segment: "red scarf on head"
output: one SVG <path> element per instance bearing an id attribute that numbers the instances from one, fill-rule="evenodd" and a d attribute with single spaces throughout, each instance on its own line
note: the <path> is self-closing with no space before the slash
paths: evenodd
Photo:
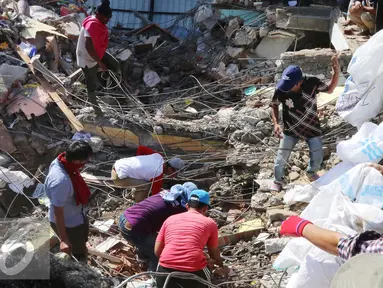
<path id="1" fill-rule="evenodd" d="M 70 162 L 69 163 L 65 157 L 65 152 L 59 155 L 57 159 L 64 167 L 64 168 L 70 177 L 73 187 L 76 198 L 76 205 L 86 205 L 88 202 L 91 193 L 86 183 L 78 170 L 84 166 L 83 164 L 74 164 Z"/>
<path id="2" fill-rule="evenodd" d="M 84 28 L 89 34 L 92 40 L 95 50 L 101 61 L 104 56 L 108 45 L 108 30 L 107 26 L 95 17 L 91 16 L 89 16 L 83 21 L 82 25 Z"/>

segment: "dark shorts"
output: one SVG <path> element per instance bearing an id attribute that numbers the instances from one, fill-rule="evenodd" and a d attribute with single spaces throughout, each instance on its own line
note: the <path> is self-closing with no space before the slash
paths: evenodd
<path id="1" fill-rule="evenodd" d="M 166 288 L 181 288 L 179 287 L 188 288 L 207 288 L 210 287 L 206 285 L 199 282 L 195 280 L 183 279 L 172 277 L 166 286 Z M 188 273 L 196 275 L 209 282 L 211 282 L 211 279 L 210 272 L 206 266 L 204 269 L 194 272 L 190 272 Z M 159 265 L 157 269 L 157 272 L 167 273 L 176 272 L 185 272 L 183 271 L 182 271 L 166 268 Z M 156 277 L 157 288 L 163 288 L 164 285 L 166 280 L 166 275 L 165 277 L 159 276 Z"/>
<path id="2" fill-rule="evenodd" d="M 87 258 L 87 253 L 86 242 L 88 241 L 89 227 L 89 223 L 88 218 L 85 218 L 85 223 L 75 227 L 69 228 L 67 227 L 66 229 L 69 240 L 72 246 L 72 253 L 75 258 L 80 261 L 85 261 Z M 55 223 L 51 222 L 50 223 L 52 228 L 58 236 L 58 231 Z"/>

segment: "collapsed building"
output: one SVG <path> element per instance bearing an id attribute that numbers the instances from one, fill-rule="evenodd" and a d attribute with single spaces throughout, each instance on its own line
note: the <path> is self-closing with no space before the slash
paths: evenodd
<path id="1" fill-rule="evenodd" d="M 278 228 L 286 217 L 300 213 L 307 204 L 302 203 L 286 206 L 283 200 L 286 191 L 275 193 L 270 190 L 275 155 L 278 147 L 278 139 L 274 137 L 269 108 L 275 85 L 284 68 L 292 64 L 299 65 L 305 73 L 325 80 L 331 77 L 331 57 L 337 52 L 343 77 L 333 95 L 320 94 L 318 100 L 325 150 L 324 170 L 329 170 L 341 161 L 335 153 L 336 144 L 356 133 L 356 128 L 346 122 L 335 112 L 335 103 L 348 76 L 347 68 L 355 49 L 367 41 L 369 37 L 344 34 L 343 18 L 335 3 L 319 3 L 305 7 L 285 7 L 257 1 L 218 1 L 195 5 L 182 12 L 156 14 L 155 10 L 141 11 L 137 8 L 113 7 L 116 15 L 111 27 L 109 52 L 122 64 L 119 73 L 101 74 L 103 88 L 99 93 L 98 101 L 104 113 L 102 117 L 96 115 L 88 100 L 82 72 L 76 65 L 75 46 L 85 12 L 75 5 L 62 5 L 49 1 L 30 6 L 30 16 L 20 12 L 14 1 L 0 1 L 3 14 L 0 19 L 0 85 L 1 125 L 0 164 L 1 168 L 0 215 L 4 218 L 30 217 L 40 218 L 46 216 L 46 198 L 41 187 L 51 160 L 74 139 L 87 139 L 96 153 L 82 174 L 92 191 L 89 215 L 92 225 L 90 240 L 91 268 L 71 265 L 54 257 L 51 269 L 70 273 L 56 273 L 56 280 L 64 287 L 76 287 L 70 278 L 92 279 L 94 287 L 112 287 L 124 279 L 145 270 L 135 259 L 135 250 L 119 236 L 114 220 L 132 203 L 130 192 L 114 187 L 109 178 L 114 160 L 133 155 L 138 145 L 151 146 L 168 156 L 181 155 L 187 163 L 184 173 L 177 179 L 168 179 L 167 186 L 180 182 L 191 181 L 210 192 L 213 202 L 210 214 L 220 228 L 220 243 L 225 264 L 231 268 L 230 279 L 214 279 L 214 284 L 238 287 L 279 287 L 285 287 L 288 280 L 286 273 L 272 269 L 272 263 L 287 242 L 278 238 Z M 300 143 L 292 154 L 287 176 L 290 183 L 307 184 L 304 174 L 309 158 L 306 144 Z M 163 14 L 173 16 L 169 24 L 162 24 Z"/>

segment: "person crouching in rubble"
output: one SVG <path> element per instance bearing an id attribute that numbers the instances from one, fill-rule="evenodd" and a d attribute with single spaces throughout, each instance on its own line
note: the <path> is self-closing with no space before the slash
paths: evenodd
<path id="1" fill-rule="evenodd" d="M 133 192 L 133 196 L 136 203 L 140 202 L 149 196 L 151 190 L 151 195 L 156 195 L 161 191 L 163 183 L 164 174 L 174 178 L 180 170 L 184 168 L 184 161 L 179 158 L 173 158 L 166 162 L 161 154 L 150 148 L 143 146 L 139 146 L 137 150 L 137 156 L 117 160 L 114 165 L 111 172 L 111 178 L 117 186 L 125 188 L 136 188 Z"/>
<path id="2" fill-rule="evenodd" d="M 50 201 L 49 212 L 48 211 L 49 219 L 52 228 L 59 237 L 60 241 L 60 251 L 71 254 L 79 261 L 87 261 L 87 252 L 86 243 L 88 239 L 89 224 L 85 209 L 91 194 L 89 189 L 79 171 L 89 160 L 92 154 L 92 149 L 90 145 L 84 141 L 76 141 L 71 143 L 65 152 L 60 154 L 51 164 L 44 184 L 46 193 Z"/>
<path id="3" fill-rule="evenodd" d="M 193 182 L 187 182 L 182 185 L 178 184 L 171 187 L 169 191 L 164 190 L 159 193 L 140 202 L 127 209 L 119 218 L 119 227 L 123 237 L 129 242 L 138 248 L 138 259 L 144 261 L 149 260 L 148 271 L 156 271 L 158 263 L 158 259 L 154 252 L 154 247 L 157 234 L 163 223 L 169 216 L 180 213 L 186 212 L 186 204 L 190 193 L 198 188 Z"/>
<path id="4" fill-rule="evenodd" d="M 316 77 L 304 77 L 301 68 L 297 66 L 289 66 L 283 72 L 281 80 L 278 83 L 271 104 L 272 109 L 271 113 L 275 135 L 281 139 L 278 152 L 275 160 L 274 171 L 274 183 L 270 189 L 274 191 L 281 191 L 285 174 L 285 168 L 293 148 L 301 138 L 306 141 L 310 150 L 310 162 L 306 173 L 310 181 L 314 181 L 319 178 L 318 173 L 323 160 L 323 150 L 320 124 L 317 112 L 317 108 L 316 97 L 318 92 L 332 93 L 337 86 L 340 70 L 337 56 L 333 56 L 332 61 L 333 75 L 330 83 L 328 86 Z M 279 114 L 278 107 L 281 102 L 283 110 L 282 109 L 284 127 L 283 132 L 279 122 Z"/>
<path id="5" fill-rule="evenodd" d="M 118 62 L 109 54 L 106 51 L 108 44 L 109 31 L 106 25 L 112 17 L 112 10 L 110 7 L 110 2 L 107 0 L 103 0 L 96 8 L 96 15 L 85 18 L 82 24 L 76 50 L 77 65 L 82 68 L 87 84 L 87 91 L 89 100 L 98 116 L 103 114 L 97 103 L 96 96 L 96 91 L 99 86 L 98 76 L 97 75 L 98 69 L 104 71 L 108 71 L 108 69 L 116 71 L 118 70 Z"/>
<path id="6" fill-rule="evenodd" d="M 215 274 L 226 277 L 229 272 L 228 268 L 223 266 L 223 263 L 218 245 L 218 227 L 214 220 L 206 216 L 210 203 L 210 198 L 209 193 L 203 190 L 195 190 L 191 192 L 187 206 L 188 212 L 183 213 L 171 216 L 163 224 L 156 240 L 154 252 L 159 258 L 159 264 L 156 272 L 168 273 L 175 272 L 184 272 L 193 274 L 210 282 L 210 272 L 208 268 L 208 264 L 204 251 L 204 247 L 207 246 L 210 258 L 209 263 L 220 266 L 216 269 Z M 204 288 L 209 286 L 192 279 L 182 279 L 175 276 L 170 279 L 166 287 L 172 288 L 177 287 Z M 166 276 L 156 276 L 157 287 L 162 288 L 166 280 Z"/>

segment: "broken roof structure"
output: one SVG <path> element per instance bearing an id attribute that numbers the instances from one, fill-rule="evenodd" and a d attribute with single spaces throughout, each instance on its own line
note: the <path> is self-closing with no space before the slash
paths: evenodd
<path id="1" fill-rule="evenodd" d="M 314 0 L 312 6 L 290 7 L 257 1 L 205 1 L 183 0 L 111 1 L 113 16 L 108 26 L 111 31 L 108 51 L 120 64 L 120 73 L 100 74 L 102 87 L 98 92 L 98 101 L 104 115 L 98 116 L 89 102 L 82 70 L 77 66 L 75 48 L 83 19 L 98 2 L 91 0 L 81 6 L 56 1 L 40 2 L 30 7 L 31 17 L 22 14 L 13 1 L 1 1 L 0 32 L 0 171 L 0 216 L 5 218 L 28 217 L 46 219 L 47 199 L 42 187 L 51 161 L 74 139 L 88 140 L 96 153 L 82 174 L 92 192 L 89 210 L 91 228 L 89 241 L 90 267 L 66 262 L 56 257 L 51 259 L 55 282 L 67 283 L 92 281 L 97 288 L 130 285 L 152 285 L 151 280 L 140 274 L 146 267 L 136 261 L 136 250 L 119 235 L 115 220 L 125 209 L 134 204 L 129 190 L 116 187 L 110 179 L 110 170 L 117 159 L 134 155 L 138 145 L 150 146 L 168 157 L 180 156 L 186 161 L 186 170 L 175 179 L 166 179 L 165 188 L 181 182 L 192 181 L 199 187 L 210 191 L 213 208 L 208 212 L 220 229 L 219 241 L 225 263 L 232 270 L 228 279 L 213 278 L 213 287 L 275 287 L 275 283 L 283 287 L 300 277 L 311 283 L 323 275 L 317 271 L 315 277 L 297 272 L 296 266 L 311 267 L 305 257 L 313 255 L 308 252 L 293 260 L 284 247 L 299 247 L 299 241 L 279 238 L 278 231 L 282 221 L 291 215 L 308 214 L 326 197 L 328 206 L 331 199 L 351 209 L 354 205 L 343 199 L 342 191 L 329 197 L 331 189 L 342 190 L 346 182 L 361 171 L 375 173 L 365 167 L 364 148 L 373 149 L 374 163 L 383 157 L 380 128 L 368 120 L 380 123 L 379 112 L 370 114 L 360 124 L 349 119 L 353 108 L 363 109 L 360 94 L 346 93 L 347 87 L 359 87 L 363 78 L 349 78 L 357 69 L 347 69 L 356 50 L 366 42 L 378 55 L 380 32 L 372 37 L 357 35 L 357 27 L 345 25 L 339 9 L 332 4 Z M 322 173 L 329 176 L 321 178 L 324 182 L 309 183 L 304 174 L 309 160 L 309 152 L 305 143 L 299 143 L 291 155 L 287 179 L 289 186 L 280 193 L 270 191 L 275 156 L 279 140 L 273 133 L 269 106 L 275 90 L 275 85 L 288 65 L 299 65 L 307 76 L 315 76 L 325 81 L 331 78 L 331 57 L 338 55 L 341 72 L 339 87 L 331 94 L 319 94 L 317 103 L 323 132 L 324 158 Z M 323 215 L 335 225 L 339 224 L 358 232 L 366 229 L 336 218 L 327 210 Z M 376 66 L 368 87 L 380 88 L 372 78 L 380 76 L 380 66 Z M 375 205 L 358 196 L 362 192 L 353 190 L 349 197 L 356 197 L 365 205 Z M 370 220 L 355 212 L 354 216 L 368 226 Z M 352 144 L 354 156 L 345 152 L 345 147 Z M 352 106 L 336 104 L 339 97 Z M 383 103 L 379 102 L 374 107 L 381 112 Z M 300 282 L 295 287 L 310 287 Z M 274 268 L 289 269 L 288 273 Z M 365 178 L 357 180 L 367 185 Z M 52 247 L 58 238 L 52 237 Z M 332 281 L 329 276 L 326 285 Z"/>

